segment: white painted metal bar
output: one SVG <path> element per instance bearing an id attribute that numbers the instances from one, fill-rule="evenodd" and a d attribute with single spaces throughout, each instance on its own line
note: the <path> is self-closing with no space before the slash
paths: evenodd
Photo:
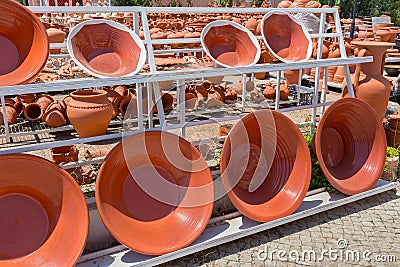
<path id="1" fill-rule="evenodd" d="M 187 247 L 161 256 L 147 256 L 131 251 L 120 246 L 91 254 L 83 255 L 78 262 L 78 267 L 86 267 L 97 266 L 102 267 L 111 265 L 110 258 L 114 266 L 152 266 L 163 263 L 195 253 L 213 247 L 245 237 L 301 219 L 338 207 L 396 188 L 400 184 L 397 182 L 391 182 L 379 180 L 373 189 L 351 196 L 346 196 L 341 194 L 337 195 L 326 192 L 322 192 L 311 196 L 307 196 L 299 208 L 291 215 L 266 223 L 261 223 L 253 221 L 243 216 L 241 216 L 228 220 L 221 224 L 214 226 L 208 226 L 200 237 L 193 243 Z"/>
<path id="2" fill-rule="evenodd" d="M 10 142 L 11 141 L 9 133 L 9 126 L 7 116 L 6 104 L 5 97 L 4 95 L 0 95 L 1 105 L 3 117 L 3 123 L 5 128 L 6 140 L 8 142 Z"/>
<path id="3" fill-rule="evenodd" d="M 179 118 L 179 122 L 182 124 L 184 124 L 186 119 L 186 115 L 185 98 L 185 90 L 184 85 L 185 87 L 184 80 L 177 80 L 177 86 L 176 90 L 177 96 L 176 94 L 177 100 L 177 106 Z M 185 138 L 186 134 L 186 127 L 182 127 L 180 130 L 180 136 L 184 138 Z"/>
<path id="4" fill-rule="evenodd" d="M 326 102 L 326 98 L 328 87 L 328 67 L 323 67 L 325 68 L 324 73 L 323 83 L 322 87 L 321 98 L 321 102 L 324 103 Z M 322 118 L 322 115 L 325 110 L 325 106 L 321 106 L 323 107 L 320 110 L 320 115 Z M 314 96 L 318 98 L 318 95 Z"/>
<path id="5" fill-rule="evenodd" d="M 247 78 L 245 74 L 242 74 L 242 93 L 241 106 L 242 112 L 244 112 L 246 103 L 246 98 L 245 100 L 247 92 L 246 88 Z"/>
<path id="6" fill-rule="evenodd" d="M 149 82 L 147 84 L 147 98 L 148 104 L 147 102 L 148 108 L 148 128 L 153 128 L 153 113 L 152 109 L 153 105 L 153 83 Z"/>
<path id="7" fill-rule="evenodd" d="M 140 130 L 144 129 L 144 125 L 143 114 L 144 116 L 143 109 L 143 88 L 140 83 L 136 83 L 136 90 L 137 100 L 136 98 L 137 104 L 137 113 L 138 125 L 138 129 Z"/>
<path id="8" fill-rule="evenodd" d="M 280 96 L 280 89 L 281 75 L 281 71 L 277 71 L 277 80 L 275 99 L 275 110 L 277 111 L 279 110 Z"/>

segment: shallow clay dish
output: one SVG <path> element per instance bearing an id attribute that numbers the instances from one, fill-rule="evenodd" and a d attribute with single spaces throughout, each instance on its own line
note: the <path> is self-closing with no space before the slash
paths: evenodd
<path id="1" fill-rule="evenodd" d="M 197 149 L 184 139 L 170 133 L 157 131 L 146 131 L 123 139 L 107 156 L 100 169 L 96 185 L 96 201 L 100 216 L 110 233 L 120 242 L 131 249 L 140 253 L 151 255 L 160 255 L 180 249 L 190 244 L 202 233 L 210 218 L 213 206 L 214 194 L 211 174 L 205 160 Z"/>
<path id="2" fill-rule="evenodd" d="M 1 53 L 0 60 L 0 86 L 7 86 L 27 83 L 35 78 L 43 68 L 47 60 L 49 52 L 49 47 L 47 34 L 45 28 L 37 16 L 27 8 L 15 1 L 3 0 L 0 6 L 0 49 Z"/>
<path id="3" fill-rule="evenodd" d="M 294 62 L 301 62 L 309 59 L 312 54 L 312 43 L 310 35 L 305 27 L 298 19 L 286 12 L 275 10 L 277 11 L 272 11 L 265 14 L 262 20 L 262 35 L 265 45 L 274 56 L 283 62 L 287 63 Z"/>
<path id="4" fill-rule="evenodd" d="M 386 156 L 386 141 L 385 132 L 380 119 L 375 111 L 365 102 L 356 98 L 343 98 L 334 102 L 324 113 L 318 125 L 315 137 L 315 149 L 322 171 L 331 184 L 338 190 L 343 193 L 349 195 L 357 194 L 372 188 L 376 183 L 383 172 Z"/>
<path id="5" fill-rule="evenodd" d="M 0 215 L 0 266 L 74 266 L 84 249 L 88 232 L 89 222 L 87 205 L 80 189 L 73 178 L 65 170 L 46 160 L 35 156 L 23 154 L 0 155 Z"/>
<path id="6" fill-rule="evenodd" d="M 297 209 L 303 200 L 308 189 L 311 177 L 311 161 L 308 147 L 297 126 L 287 117 L 275 111 L 259 110 L 244 116 L 230 131 L 223 147 L 220 166 L 223 184 L 229 198 L 237 209 L 250 219 L 261 222 L 271 221 L 291 214 Z"/>
<path id="7" fill-rule="evenodd" d="M 140 71 L 146 60 L 146 50 L 141 40 L 132 30 L 121 24 L 113 21 L 96 19 L 82 22 L 73 28 L 70 32 L 67 39 L 67 47 L 70 54 L 75 63 L 81 67 L 85 71 L 96 77 L 102 78 L 107 77 L 132 76 Z"/>
<path id="8" fill-rule="evenodd" d="M 250 31 L 240 24 L 231 21 L 217 20 L 206 25 L 201 33 L 201 44 L 207 55 L 219 65 L 225 67 L 233 67 L 252 66 L 258 62 L 261 52 L 260 46 L 255 36 Z"/>

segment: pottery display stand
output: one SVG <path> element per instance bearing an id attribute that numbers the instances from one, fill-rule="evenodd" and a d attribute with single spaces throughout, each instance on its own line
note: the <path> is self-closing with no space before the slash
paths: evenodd
<path id="1" fill-rule="evenodd" d="M 349 95 L 354 97 L 348 65 L 371 62 L 373 57 L 347 58 L 340 26 L 339 12 L 333 8 L 305 9 L 298 8 L 276 9 L 292 13 L 321 13 L 320 31 L 316 34 L 311 34 L 311 38 L 318 38 L 318 58 L 298 63 L 259 64 L 251 67 L 194 69 L 169 71 L 157 71 L 154 58 L 154 54 L 173 53 L 178 54 L 190 52 L 205 52 L 200 48 L 191 48 L 164 50 L 153 50 L 153 44 L 201 43 L 199 38 L 183 39 L 151 39 L 147 18 L 147 13 L 265 13 L 275 9 L 269 8 L 169 8 L 119 7 L 30 7 L 32 11 L 39 13 L 75 13 L 132 12 L 134 20 L 134 27 L 138 33 L 140 18 L 142 22 L 150 72 L 137 74 L 131 77 L 103 78 L 92 78 L 65 80 L 43 83 L 34 83 L 23 85 L 0 87 L 0 101 L 5 104 L 5 96 L 30 93 L 54 92 L 126 84 L 135 84 L 137 89 L 146 86 L 148 99 L 150 105 L 153 93 L 157 102 L 158 116 L 154 116 L 151 111 L 144 115 L 142 109 L 143 90 L 137 90 L 138 115 L 133 128 L 116 131 L 99 136 L 80 138 L 71 137 L 61 141 L 43 141 L 38 138 L 36 143 L 20 141 L 25 136 L 68 131 L 73 131 L 72 126 L 49 128 L 32 124 L 25 128 L 9 126 L 5 117 L 4 125 L 0 130 L 0 137 L 6 139 L 7 145 L 0 150 L 0 154 L 20 153 L 69 145 L 116 139 L 135 134 L 139 130 L 155 127 L 154 123 L 156 119 L 163 130 L 180 129 L 180 135 L 185 138 L 185 129 L 189 127 L 233 120 L 245 116 L 244 112 L 237 115 L 226 114 L 213 119 L 213 110 L 207 111 L 211 118 L 199 121 L 188 121 L 184 105 L 178 105 L 184 101 L 184 81 L 219 76 L 242 75 L 242 100 L 239 106 L 239 112 L 252 105 L 246 102 L 246 74 L 265 72 L 275 72 L 279 85 L 283 70 L 293 70 L 317 67 L 315 80 L 320 80 L 320 69 L 324 68 L 321 104 L 315 96 L 311 105 L 281 108 L 279 96 L 281 91 L 278 85 L 274 109 L 279 112 L 284 112 L 303 109 L 312 109 L 312 118 L 311 125 L 316 126 L 317 108 L 322 109 L 330 104 L 326 99 L 328 66 L 344 66 Z M 90 225 L 87 248 L 94 252 L 81 256 L 78 266 L 108 266 L 112 264 L 120 266 L 142 266 L 159 264 L 222 244 L 349 203 L 395 188 L 399 183 L 379 181 L 373 189 L 352 196 L 332 195 L 322 190 L 310 192 L 294 214 L 266 223 L 257 223 L 237 213 L 211 219 L 204 233 L 191 246 L 160 256 L 147 256 L 129 250 L 122 245 L 110 247 L 116 241 L 106 229 L 99 217 L 94 198 L 87 200 L 90 218 Z M 173 115 L 164 115 L 161 98 L 158 82 L 174 80 L 176 84 L 177 112 Z M 332 59 L 322 59 L 322 44 L 325 37 L 337 38 L 340 44 L 339 48 L 341 57 Z M 324 33 L 324 23 L 327 13 L 334 14 L 336 33 Z M 103 158 L 63 164 L 64 169 L 103 162 Z M 112 120 L 110 126 L 121 125 L 123 120 Z M 52 44 L 50 48 L 65 48 L 65 44 Z M 314 95 L 318 96 L 318 82 L 314 88 Z M 228 223 L 215 226 L 214 223 L 223 221 Z M 298 82 L 300 84 L 302 74 L 300 70 Z M 6 105 L 2 105 L 4 115 L 6 111 Z M 50 55 L 50 57 L 59 57 L 59 55 Z M 175 122 L 169 124 L 171 118 Z M 222 107 L 218 112 L 225 111 Z M 256 38 L 262 40 L 261 35 Z"/>

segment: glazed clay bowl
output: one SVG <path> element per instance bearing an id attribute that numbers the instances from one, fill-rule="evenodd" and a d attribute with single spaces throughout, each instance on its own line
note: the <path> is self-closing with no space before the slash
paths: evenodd
<path id="1" fill-rule="evenodd" d="M 385 132 L 380 119 L 375 111 L 365 102 L 359 99 L 353 98 L 343 98 L 334 102 L 324 113 L 318 125 L 315 137 L 315 151 L 322 170 L 327 179 L 336 189 L 345 194 L 352 195 L 365 191 L 372 188 L 378 180 L 384 168 L 386 153 L 386 141 Z"/>
<path id="2" fill-rule="evenodd" d="M 0 14 L 0 49 L 1 53 L 0 64 L 0 86 L 7 86 L 27 83 L 35 78 L 40 72 L 44 66 L 47 60 L 49 52 L 49 47 L 47 35 L 45 28 L 37 16 L 27 8 L 15 1 L 7 0 L 1 1 Z"/>
<path id="3" fill-rule="evenodd" d="M 312 43 L 310 35 L 305 27 L 298 19 L 286 12 L 275 10 L 277 11 L 272 11 L 265 14 L 262 20 L 262 31 L 261 31 L 264 42 L 271 54 L 281 61 L 286 63 L 306 61 L 312 56 Z"/>
<path id="4" fill-rule="evenodd" d="M 0 266 L 74 266 L 84 249 L 88 232 L 89 223 L 87 206 L 82 193 L 75 181 L 65 170 L 46 160 L 33 155 L 21 154 L 0 155 L 0 158 L 0 207 Z"/>
<path id="5" fill-rule="evenodd" d="M 159 255 L 167 253 L 183 248 L 196 240 L 205 228 L 210 218 L 213 207 L 214 194 L 211 174 L 205 160 L 197 149 L 185 140 L 168 132 L 154 131 L 146 131 L 124 138 L 107 156 L 100 169 L 96 185 L 96 202 L 101 219 L 111 234 L 120 242 L 131 249 L 142 254 Z"/>
<path id="6" fill-rule="evenodd" d="M 75 63 L 85 71 L 94 76 L 102 78 L 109 77 L 131 76 L 139 72 L 145 63 L 146 57 L 146 50 L 140 38 L 130 29 L 119 23 L 107 20 L 101 20 L 95 19 L 82 22 L 73 28 L 70 32 L 67 39 L 67 47 L 70 54 Z"/>
<path id="7" fill-rule="evenodd" d="M 225 142 L 222 151 L 220 167 L 223 185 L 232 203 L 242 214 L 255 221 L 264 222 L 275 220 L 289 215 L 295 211 L 302 202 L 308 189 L 311 177 L 311 162 L 309 150 L 304 138 L 296 125 L 287 117 L 275 111 L 259 110 L 246 115 L 231 129 Z"/>
<path id="8" fill-rule="evenodd" d="M 240 24 L 231 21 L 219 20 L 210 23 L 201 31 L 201 44 L 207 55 L 217 64 L 221 66 L 229 68 L 247 66 L 252 66 L 258 62 L 261 52 L 260 46 L 255 36 L 250 31 Z"/>

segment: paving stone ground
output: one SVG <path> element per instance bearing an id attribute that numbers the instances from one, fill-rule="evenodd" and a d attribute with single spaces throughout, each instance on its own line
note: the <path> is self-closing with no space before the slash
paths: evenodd
<path id="1" fill-rule="evenodd" d="M 179 259 L 164 264 L 164 266 L 239 266 L 243 267 L 252 266 L 297 266 L 301 265 L 308 266 L 400 266 L 400 193 L 389 191 L 359 201 L 268 230 Z"/>

